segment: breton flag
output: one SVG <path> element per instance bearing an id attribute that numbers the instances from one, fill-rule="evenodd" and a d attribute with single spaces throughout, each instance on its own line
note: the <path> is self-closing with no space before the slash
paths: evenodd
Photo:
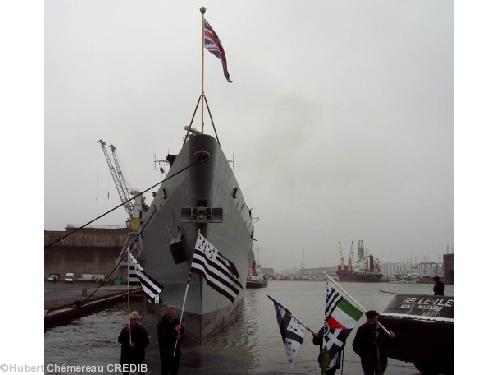
<path id="1" fill-rule="evenodd" d="M 148 301 L 155 304 L 161 303 L 160 296 L 163 286 L 153 278 L 145 273 L 142 267 L 133 256 L 129 251 L 128 255 L 129 263 L 129 280 L 131 281 L 136 277 L 141 284 L 144 291 L 148 297 Z"/>
<path id="2" fill-rule="evenodd" d="M 326 288 L 326 296 L 325 323 L 323 329 L 323 336 L 322 351 L 326 352 L 327 354 L 321 364 L 322 370 L 325 371 L 334 367 L 339 363 L 341 352 L 348 336 L 356 325 L 359 319 L 363 316 L 363 312 L 353 305 L 345 298 L 331 285 L 327 281 Z"/>
<path id="3" fill-rule="evenodd" d="M 221 42 L 216 33 L 207 21 L 204 18 L 204 47 L 211 53 L 221 60 L 222 65 L 225 77 L 228 82 L 232 82 L 227 68 L 227 63 L 224 49 L 222 46 Z"/>
<path id="4" fill-rule="evenodd" d="M 268 295 L 268 297 L 274 304 L 276 311 L 276 317 L 279 327 L 281 336 L 284 344 L 290 367 L 293 367 L 294 360 L 303 343 L 303 341 L 307 327 L 292 315 L 290 311 L 279 302 Z"/>
<path id="5" fill-rule="evenodd" d="M 234 263 L 224 256 L 198 231 L 198 237 L 193 254 L 193 258 L 191 267 L 191 271 L 200 274 L 206 281 L 208 285 L 226 297 L 232 302 L 243 287 L 239 280 L 239 273 Z"/>

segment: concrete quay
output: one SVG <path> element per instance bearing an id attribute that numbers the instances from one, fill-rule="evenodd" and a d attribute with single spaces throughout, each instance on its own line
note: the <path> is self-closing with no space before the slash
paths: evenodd
<path id="1" fill-rule="evenodd" d="M 94 283 L 90 282 L 89 283 L 81 282 L 69 284 L 60 281 L 54 284 L 50 282 L 45 282 L 44 301 L 44 328 L 47 329 L 59 325 L 67 324 L 76 318 L 93 313 L 114 304 L 127 301 L 128 289 L 127 285 L 107 285 L 100 287 L 91 298 L 87 298 L 99 287 Z M 143 294 L 141 286 L 130 286 L 130 299 L 143 299 Z"/>

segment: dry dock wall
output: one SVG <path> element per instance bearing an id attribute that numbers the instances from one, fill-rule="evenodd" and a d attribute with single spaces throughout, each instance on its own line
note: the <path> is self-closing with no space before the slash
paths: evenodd
<path id="1" fill-rule="evenodd" d="M 128 228 L 122 228 L 115 229 L 105 228 L 85 228 L 50 247 L 44 249 L 44 272 L 45 278 L 52 273 L 59 274 L 62 278 L 66 272 L 74 272 L 77 276 L 85 273 L 88 274 L 95 274 L 106 275 L 114 268 L 116 260 L 120 253 L 122 247 L 126 241 L 128 236 Z M 73 228 L 66 228 L 66 231 L 44 231 L 44 240 L 45 246 L 73 230 Z"/>

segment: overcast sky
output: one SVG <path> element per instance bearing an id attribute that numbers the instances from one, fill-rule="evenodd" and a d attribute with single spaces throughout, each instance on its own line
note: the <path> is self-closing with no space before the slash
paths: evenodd
<path id="1" fill-rule="evenodd" d="M 235 153 L 235 173 L 248 204 L 259 218 L 255 233 L 262 265 L 279 269 L 299 267 L 304 247 L 306 267 L 338 264 L 338 240 L 348 249 L 351 240 L 363 239 L 371 252 L 385 262 L 412 258 L 441 260 L 447 244 L 453 244 L 453 1 L 418 0 L 306 1 L 108 1 L 99 0 L 63 1 L 47 0 L 45 19 L 45 229 L 62 229 L 67 224 L 82 224 L 120 202 L 97 140 L 102 139 L 115 145 L 130 185 L 142 190 L 162 178 L 153 165 L 153 154 L 178 153 L 200 90 L 200 5 L 208 7 L 206 18 L 216 30 L 224 46 L 233 83 L 226 83 L 219 59 L 206 54 L 206 92 L 224 151 L 229 160 Z M 127 216 L 124 209 L 101 220 L 98 224 L 122 224 Z"/>

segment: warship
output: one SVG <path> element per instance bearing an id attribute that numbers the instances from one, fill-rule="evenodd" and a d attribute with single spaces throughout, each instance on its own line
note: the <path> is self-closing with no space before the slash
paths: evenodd
<path id="1" fill-rule="evenodd" d="M 176 155 L 168 154 L 164 160 L 169 166 L 169 171 L 156 192 L 148 209 L 141 214 L 141 235 L 139 239 L 138 260 L 151 277 L 164 286 L 160 298 L 163 304 L 183 311 L 183 322 L 185 333 L 197 342 L 202 342 L 238 315 L 242 308 L 249 266 L 254 261 L 253 246 L 254 229 L 251 209 L 247 206 L 242 192 L 227 158 L 222 150 L 205 93 L 203 79 L 204 48 L 221 60 L 227 81 L 231 82 L 227 68 L 224 51 L 219 39 L 204 17 L 206 8 L 201 8 L 202 22 L 202 88 L 190 125 L 185 127 L 186 133 L 182 147 Z M 242 287 L 233 302 L 209 286 L 198 274 L 190 273 L 190 269 L 198 231 L 225 257 L 231 261 L 237 269 L 238 280 Z M 204 133 L 204 105 L 209 115 L 215 137 Z M 192 128 L 194 117 L 201 103 L 201 129 Z M 189 279 L 189 292 L 185 295 Z"/>
<path id="2" fill-rule="evenodd" d="M 189 165 L 194 164 L 191 168 L 162 183 L 148 209 L 141 217 L 144 228 L 140 241 L 139 261 L 149 274 L 164 286 L 160 297 L 164 305 L 174 306 L 180 310 L 190 271 L 192 257 L 197 237 L 198 230 L 226 257 L 234 263 L 239 273 L 239 281 L 244 285 L 247 278 L 249 266 L 253 261 L 253 223 L 251 211 L 246 204 L 242 193 L 229 163 L 216 139 L 206 134 L 191 132 L 178 155 L 168 155 L 166 159 L 171 163 L 167 178 Z M 184 323 L 187 334 L 199 342 L 230 321 L 238 314 L 242 307 L 244 290 L 239 293 L 236 299 L 232 302 L 212 288 L 197 274 L 192 273 L 190 287 L 185 306 Z"/>

